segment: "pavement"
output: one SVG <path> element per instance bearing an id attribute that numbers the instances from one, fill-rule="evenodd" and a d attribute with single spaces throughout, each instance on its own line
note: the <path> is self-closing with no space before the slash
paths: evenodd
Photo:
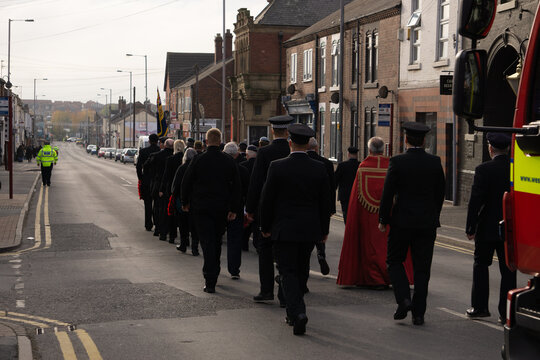
<path id="1" fill-rule="evenodd" d="M 0 252 L 20 246 L 22 239 L 22 227 L 28 211 L 28 206 L 40 178 L 39 169 L 34 161 L 30 163 L 14 163 L 13 186 L 13 199 L 9 199 L 8 173 L 2 165 L 0 169 L 0 180 L 2 184 L 0 191 L 0 235 Z M 453 206 L 449 203 L 445 203 L 441 215 L 441 227 L 438 231 L 437 241 L 470 249 L 474 249 L 474 244 L 466 239 L 464 230 L 467 210 L 466 206 Z M 16 359 L 23 360 L 32 359 L 32 347 L 24 327 L 2 322 L 2 317 L 9 315 L 0 310 L 0 359 Z M 339 218 L 343 215 L 338 211 L 335 217 Z M 340 209 L 339 203 L 336 209 Z"/>
<path id="2" fill-rule="evenodd" d="M 13 198 L 9 199 L 9 174 L 2 165 L 0 169 L 0 181 L 2 185 L 0 191 L 0 252 L 15 248 L 21 245 L 22 237 L 22 230 L 24 221 L 28 210 L 28 206 L 37 183 L 40 178 L 40 172 L 34 160 L 30 163 L 26 162 L 21 163 L 15 162 L 13 172 Z M 8 323 L 3 323 L 1 318 L 6 316 L 5 312 L 0 311 L 0 359 L 10 359 L 27 360 L 32 359 L 32 354 L 31 343 L 27 335 L 24 327 Z"/>

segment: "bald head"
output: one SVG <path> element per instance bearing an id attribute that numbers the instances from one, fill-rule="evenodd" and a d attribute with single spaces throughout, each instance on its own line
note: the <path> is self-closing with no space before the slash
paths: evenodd
<path id="1" fill-rule="evenodd" d="M 172 139 L 167 139 L 164 144 L 164 147 L 169 149 L 173 149 L 174 145 L 174 140 Z"/>

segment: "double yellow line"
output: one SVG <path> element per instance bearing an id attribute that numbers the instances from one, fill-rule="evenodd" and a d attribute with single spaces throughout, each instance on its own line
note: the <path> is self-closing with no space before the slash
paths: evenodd
<path id="1" fill-rule="evenodd" d="M 52 328 L 58 341 L 62 354 L 65 360 L 76 360 L 77 358 L 75 351 L 68 332 L 59 329 L 59 327 L 68 330 L 71 325 L 67 323 L 49 318 L 38 316 L 13 312 L 0 311 L 0 321 L 5 321 L 22 323 L 26 325 L 30 325 L 42 329 L 50 329 Z M 79 329 L 72 331 L 77 337 L 85 349 L 88 359 L 93 360 L 102 360 L 101 354 L 89 334 L 84 329 Z"/>

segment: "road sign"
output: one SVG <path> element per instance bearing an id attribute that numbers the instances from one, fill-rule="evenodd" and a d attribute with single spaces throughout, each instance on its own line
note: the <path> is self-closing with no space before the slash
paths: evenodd
<path id="1" fill-rule="evenodd" d="M 9 98 L 7 97 L 0 97 L 0 116 L 7 116 L 9 113 Z"/>

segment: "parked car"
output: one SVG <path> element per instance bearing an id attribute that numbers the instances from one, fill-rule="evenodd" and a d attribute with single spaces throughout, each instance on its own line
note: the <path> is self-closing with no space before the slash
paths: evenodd
<path id="1" fill-rule="evenodd" d="M 96 146 L 94 147 L 93 147 L 90 154 L 93 155 L 97 155 L 98 153 L 98 147 Z"/>
<path id="2" fill-rule="evenodd" d="M 97 149 L 97 147 L 98 146 L 94 145 L 91 144 L 86 147 L 86 152 L 90 154 L 92 151 L 93 150 Z"/>
<path id="3" fill-rule="evenodd" d="M 128 163 L 126 162 L 133 163 L 134 163 L 134 159 L 136 154 L 137 154 L 137 149 L 133 148 L 126 148 L 123 153 L 121 162 L 124 163 Z"/>
<path id="4" fill-rule="evenodd" d="M 105 155 L 105 150 L 106 152 L 107 148 L 103 147 L 101 148 L 100 148 L 97 154 L 98 158 L 106 156 Z"/>
<path id="5" fill-rule="evenodd" d="M 149 140 L 149 136 L 140 136 L 138 140 L 137 151 L 150 145 Z M 138 151 L 137 152 L 134 159 L 134 165 L 138 164 L 137 163 L 138 155 Z"/>
<path id="6" fill-rule="evenodd" d="M 119 161 L 120 160 L 121 162 L 122 158 L 122 155 L 125 149 L 125 148 L 123 149 L 116 149 L 115 157 L 115 161 Z"/>
<path id="7" fill-rule="evenodd" d="M 104 153 L 104 158 L 108 158 L 111 159 L 113 158 L 116 151 L 116 149 L 114 148 L 106 148 L 105 152 Z"/>

